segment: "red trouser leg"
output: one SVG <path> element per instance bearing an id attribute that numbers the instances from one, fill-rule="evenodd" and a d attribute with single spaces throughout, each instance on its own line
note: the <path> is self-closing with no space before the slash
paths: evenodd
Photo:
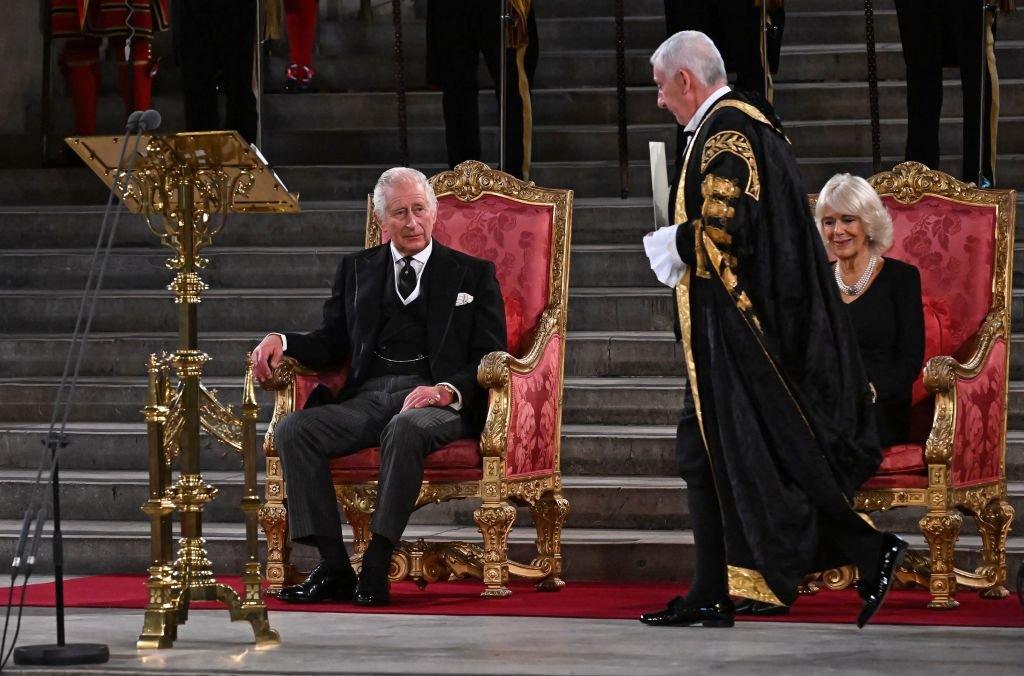
<path id="1" fill-rule="evenodd" d="M 316 30 L 318 0 L 285 0 L 285 10 L 291 63 L 312 68 L 313 46 Z"/>
<path id="2" fill-rule="evenodd" d="M 151 104 L 152 82 L 156 71 L 155 64 L 152 59 L 150 43 L 147 38 L 137 38 L 133 40 L 129 63 L 124 60 L 124 47 L 123 42 L 111 42 L 111 49 L 114 49 L 119 63 L 119 91 L 124 102 L 128 113 L 137 110 L 147 110 Z"/>
<path id="3" fill-rule="evenodd" d="M 96 134 L 96 113 L 100 79 L 98 59 L 100 40 L 93 38 L 72 39 L 67 43 L 61 56 L 61 61 L 71 95 L 75 119 L 76 133 L 83 136 Z"/>

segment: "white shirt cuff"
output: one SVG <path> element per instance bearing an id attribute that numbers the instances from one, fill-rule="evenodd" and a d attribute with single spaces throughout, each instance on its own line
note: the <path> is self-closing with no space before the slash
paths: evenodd
<path id="1" fill-rule="evenodd" d="M 446 382 L 442 382 L 437 384 L 439 386 L 444 385 L 451 389 L 455 394 L 455 400 L 449 404 L 449 407 L 456 411 L 460 411 L 462 407 L 462 400 L 461 393 L 455 386 L 450 383 Z"/>
<path id="2" fill-rule="evenodd" d="M 687 268 L 679 255 L 676 243 L 677 224 L 663 227 L 644 237 L 644 248 L 652 270 L 661 283 L 671 288 L 675 287 Z"/>
<path id="3" fill-rule="evenodd" d="M 287 339 L 284 333 L 272 333 L 272 335 L 276 335 L 280 337 L 282 344 L 282 351 L 287 351 Z"/>

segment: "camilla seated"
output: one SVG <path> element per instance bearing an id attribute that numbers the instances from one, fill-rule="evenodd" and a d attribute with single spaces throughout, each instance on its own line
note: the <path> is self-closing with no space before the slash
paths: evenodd
<path id="1" fill-rule="evenodd" d="M 883 256 L 893 242 L 893 223 L 876 192 L 866 180 L 849 174 L 836 174 L 824 185 L 817 200 L 815 216 L 827 250 L 834 259 L 833 274 L 851 321 L 874 398 L 878 432 L 883 448 L 907 442 L 910 422 L 912 387 L 921 369 L 924 353 L 924 324 L 920 276 L 917 267 L 900 260 Z"/>

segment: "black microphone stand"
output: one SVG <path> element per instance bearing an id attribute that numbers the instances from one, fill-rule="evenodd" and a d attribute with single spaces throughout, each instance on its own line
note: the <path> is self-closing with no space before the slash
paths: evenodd
<path id="1" fill-rule="evenodd" d="M 65 640 L 65 614 L 63 580 L 63 544 L 60 515 L 59 454 L 67 444 L 64 432 L 73 399 L 79 371 L 107 261 L 124 203 L 119 201 L 109 233 L 105 231 L 112 201 L 125 193 L 142 132 L 156 129 L 160 123 L 160 113 L 150 110 L 145 112 L 135 111 L 129 118 L 121 145 L 121 152 L 94 254 L 93 267 L 90 271 L 64 368 L 64 372 L 55 403 L 48 436 L 44 443 L 50 451 L 49 480 L 52 489 L 53 521 L 52 543 L 55 593 L 56 643 L 12 648 L 15 664 L 41 666 L 100 664 L 109 661 L 109 650 L 106 644 L 88 643 L 67 644 Z M 24 570 L 23 588 L 27 583 L 39 544 L 45 516 L 45 507 L 41 505 L 36 513 L 33 509 L 37 494 L 33 491 L 15 558 L 15 572 L 12 578 L 12 587 L 19 568 Z M 37 521 L 30 555 L 22 562 L 26 537 L 33 515 Z M 128 137 L 135 133 L 135 144 L 127 171 L 122 172 Z M 103 256 L 93 285 L 95 266 L 102 249 Z M 43 470 L 41 466 L 36 479 L 38 489 Z M 7 661 L 5 654 L 0 664 L 1 670 Z M 68 377 L 73 360 L 74 372 Z M 21 607 L 17 623 L 20 630 Z M 55 430 L 60 416 L 60 431 Z"/>
<path id="2" fill-rule="evenodd" d="M 508 39 L 508 28 L 511 18 L 508 13 L 508 0 L 501 0 L 500 7 L 499 28 L 500 32 L 499 53 L 500 72 L 499 99 L 499 170 L 506 171 L 506 135 L 507 111 Z"/>

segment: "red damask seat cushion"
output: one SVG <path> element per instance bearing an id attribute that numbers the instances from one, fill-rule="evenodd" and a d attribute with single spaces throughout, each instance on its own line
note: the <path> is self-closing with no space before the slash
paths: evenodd
<path id="1" fill-rule="evenodd" d="M 884 449 L 882 462 L 876 474 L 881 475 L 914 474 L 924 472 L 925 466 L 924 449 L 923 445 L 910 443 L 891 446 Z"/>
<path id="2" fill-rule="evenodd" d="M 459 439 L 428 455 L 425 462 L 425 480 L 467 480 L 481 477 L 481 459 L 478 439 Z M 371 447 L 347 456 L 332 459 L 330 463 L 331 472 L 334 483 L 348 483 L 376 479 L 380 464 L 380 447 Z"/>

